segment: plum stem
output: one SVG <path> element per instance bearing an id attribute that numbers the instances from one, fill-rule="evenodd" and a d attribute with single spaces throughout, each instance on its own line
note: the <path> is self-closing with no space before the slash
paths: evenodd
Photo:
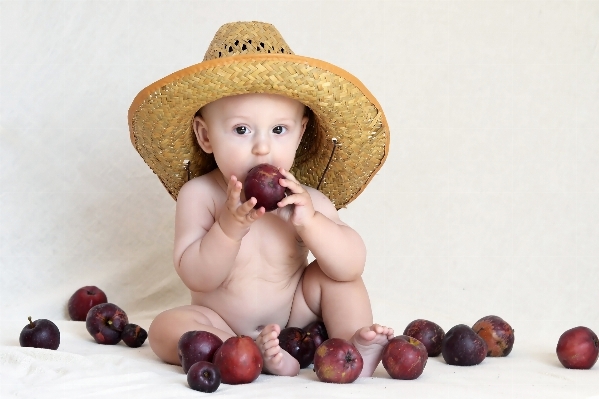
<path id="1" fill-rule="evenodd" d="M 34 328 L 35 326 L 32 320 L 32 318 L 30 315 L 28 318 L 30 324 L 29 325 L 30 328 Z"/>

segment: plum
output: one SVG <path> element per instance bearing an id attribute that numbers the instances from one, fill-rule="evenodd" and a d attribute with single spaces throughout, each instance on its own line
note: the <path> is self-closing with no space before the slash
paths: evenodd
<path id="1" fill-rule="evenodd" d="M 132 348 L 137 348 L 142 346 L 148 336 L 147 331 L 138 325 L 130 323 L 130 324 L 125 325 L 121 335 L 121 338 L 126 345 Z"/>
<path id="2" fill-rule="evenodd" d="M 86 329 L 98 344 L 113 345 L 120 343 L 122 331 L 128 323 L 128 318 L 125 312 L 115 304 L 109 303 L 103 303 L 92 307 L 89 311 L 86 318 Z"/>
<path id="3" fill-rule="evenodd" d="M 560 337 L 556 348 L 556 352 L 559 360 L 564 367 L 572 369 L 591 369 L 596 362 L 599 356 L 599 340 L 596 334 L 589 328 L 582 326 L 578 326 L 564 332 Z"/>
<path id="4" fill-rule="evenodd" d="M 363 368 L 363 358 L 355 346 L 348 341 L 340 338 L 330 338 L 321 344 L 316 351 L 314 358 L 314 370 L 319 380 L 324 382 L 337 383 L 350 383 L 356 380 L 359 376 Z"/>
<path id="5" fill-rule="evenodd" d="M 198 361 L 189 368 L 187 375 L 188 386 L 192 389 L 206 393 L 211 393 L 217 390 L 221 382 L 221 375 L 219 369 L 212 363 L 205 361 Z"/>
<path id="6" fill-rule="evenodd" d="M 245 179 L 243 187 L 246 200 L 248 200 L 252 197 L 256 198 L 257 202 L 254 208 L 264 207 L 266 212 L 272 211 L 278 208 L 277 203 L 281 201 L 285 196 L 285 188 L 279 184 L 279 180 L 285 178 L 279 171 L 277 167 L 264 163 L 251 168 Z"/>
<path id="7" fill-rule="evenodd" d="M 217 349 L 223 344 L 223 341 L 217 336 L 211 332 L 199 330 L 185 332 L 179 339 L 177 347 L 178 353 L 178 357 L 185 373 L 187 373 L 190 367 L 195 363 L 199 361 L 205 361 L 212 362 Z"/>
<path id="8" fill-rule="evenodd" d="M 250 336 L 233 336 L 224 341 L 222 345 L 216 351 L 213 362 L 218 368 L 221 374 L 222 382 L 226 384 L 241 384 L 250 383 L 257 379 L 263 368 L 263 361 L 262 356 L 258 347 Z"/>
<path id="9" fill-rule="evenodd" d="M 441 353 L 442 343 L 445 333 L 441 327 L 435 323 L 431 321 L 423 319 L 418 319 L 409 323 L 402 334 L 418 339 L 425 347 L 429 357 L 436 357 Z"/>
<path id="10" fill-rule="evenodd" d="M 107 303 L 107 299 L 106 295 L 102 290 L 95 286 L 85 286 L 75 291 L 69 299 L 67 307 L 70 318 L 75 321 L 85 321 L 87 314 L 91 308 L 99 304 Z"/>
<path id="11" fill-rule="evenodd" d="M 286 351 L 296 359 L 299 363 L 301 368 L 306 368 L 311 364 L 314 358 L 315 346 L 312 336 L 301 328 L 293 327 L 289 327 L 282 330 L 281 331 L 278 338 L 280 347 Z"/>
<path id="12" fill-rule="evenodd" d="M 442 355 L 447 364 L 461 366 L 470 366 L 480 364 L 485 358 L 488 350 L 486 342 L 470 327 L 462 323 L 451 328 L 445 335 L 442 345 Z"/>
<path id="13" fill-rule="evenodd" d="M 389 340 L 382 353 L 382 362 L 385 369 L 393 379 L 397 379 L 410 380 L 418 378 L 422 373 L 426 365 L 428 358 L 427 349 L 418 339 L 405 335 L 399 335 Z"/>
<path id="14" fill-rule="evenodd" d="M 30 347 L 55 350 L 60 346 L 60 332 L 56 325 L 51 321 L 47 319 L 39 319 L 33 322 L 31 317 L 28 317 L 29 322 L 22 330 L 19 337 L 19 342 L 21 347 Z"/>
<path id="15" fill-rule="evenodd" d="M 504 320 L 498 316 L 490 315 L 482 318 L 475 323 L 472 328 L 486 343 L 488 347 L 487 357 L 505 357 L 511 352 L 514 342 L 514 331 L 510 325 Z"/>
<path id="16" fill-rule="evenodd" d="M 306 326 L 303 330 L 311 335 L 316 349 L 325 341 L 329 338 L 325 325 L 322 321 L 314 321 Z"/>

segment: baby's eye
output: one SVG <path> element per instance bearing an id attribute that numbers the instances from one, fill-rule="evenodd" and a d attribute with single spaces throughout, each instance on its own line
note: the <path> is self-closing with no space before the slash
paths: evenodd
<path id="1" fill-rule="evenodd" d="M 248 133 L 249 131 L 246 126 L 239 126 L 235 128 L 235 132 L 240 135 L 243 135 Z"/>
<path id="2" fill-rule="evenodd" d="M 285 132 L 286 130 L 287 129 L 283 126 L 279 126 L 281 125 L 274 127 L 272 131 L 276 134 L 281 134 Z"/>

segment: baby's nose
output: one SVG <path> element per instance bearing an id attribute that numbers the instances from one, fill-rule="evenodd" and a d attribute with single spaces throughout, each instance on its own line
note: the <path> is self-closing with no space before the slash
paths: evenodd
<path id="1" fill-rule="evenodd" d="M 261 135 L 257 135 L 253 146 L 252 151 L 254 155 L 265 155 L 269 153 L 270 151 L 270 142 L 268 138 Z"/>

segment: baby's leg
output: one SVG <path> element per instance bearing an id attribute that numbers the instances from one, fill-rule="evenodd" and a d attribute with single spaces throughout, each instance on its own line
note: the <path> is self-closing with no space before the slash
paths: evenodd
<path id="1" fill-rule="evenodd" d="M 383 348 L 393 336 L 394 331 L 390 328 L 374 324 L 370 302 L 366 288 L 361 278 L 346 282 L 339 282 L 331 279 L 323 273 L 316 260 L 308 266 L 304 274 L 302 286 L 304 305 L 299 301 L 294 301 L 289 323 L 291 326 L 304 321 L 296 321 L 296 314 L 305 314 L 301 306 L 306 306 L 315 314 L 321 316 L 326 326 L 329 337 L 343 338 L 353 343 L 360 352 L 364 360 L 364 365 L 361 376 L 371 376 L 376 368 L 380 361 Z"/>
<path id="2" fill-rule="evenodd" d="M 180 365 L 177 345 L 181 335 L 188 331 L 200 330 L 212 332 L 224 341 L 235 334 L 231 329 L 217 313 L 210 309 L 202 306 L 192 305 L 187 305 L 168 310 L 161 313 L 154 319 L 150 326 L 148 333 L 150 347 L 159 358 L 168 363 L 173 364 Z"/>

